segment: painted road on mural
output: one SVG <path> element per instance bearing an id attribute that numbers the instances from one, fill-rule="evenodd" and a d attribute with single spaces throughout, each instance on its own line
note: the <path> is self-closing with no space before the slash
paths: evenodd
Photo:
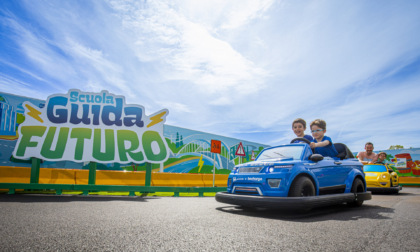
<path id="1" fill-rule="evenodd" d="M 199 154 L 195 153 L 187 153 L 184 155 L 196 155 L 196 157 L 193 157 L 178 161 L 174 163 L 167 166 L 168 167 L 164 169 L 165 172 L 178 173 L 187 173 L 194 168 L 198 166 L 199 158 L 200 160 L 200 155 L 203 155 L 203 165 L 213 166 L 213 159 L 211 159 L 205 152 Z M 222 168 L 226 168 L 226 165 L 231 170 L 233 169 L 234 165 L 233 163 L 229 163 L 229 160 L 222 156 L 218 156 L 218 159 L 220 159 L 220 162 L 216 161 L 216 168 L 218 169 L 222 167 Z M 219 163 L 221 164 L 220 166 Z"/>
<path id="2" fill-rule="evenodd" d="M 187 173 L 193 168 L 197 166 L 198 166 L 199 158 L 200 157 L 194 157 L 186 160 L 178 161 L 176 164 L 172 165 L 164 170 L 165 172 L 180 173 Z M 212 163 L 206 160 L 202 160 L 204 161 L 204 165 L 213 165 Z"/>
<path id="3" fill-rule="evenodd" d="M 419 251 L 420 203 L 420 188 L 404 188 L 399 195 L 375 195 L 360 208 L 350 208 L 344 205 L 316 209 L 304 214 L 288 213 L 263 210 L 245 210 L 215 201 L 214 197 L 154 197 L 102 196 L 10 195 L 4 194 L 0 195 L 0 222 L 3 226 L 0 230 L 0 246 L 3 251 L 285 251 Z"/>
<path id="4" fill-rule="evenodd" d="M 0 158 L 1 166 L 7 166 L 11 164 L 10 159 L 16 143 L 16 140 L 8 140 L 0 139 Z M 30 165 L 26 165 L 27 167 Z"/>

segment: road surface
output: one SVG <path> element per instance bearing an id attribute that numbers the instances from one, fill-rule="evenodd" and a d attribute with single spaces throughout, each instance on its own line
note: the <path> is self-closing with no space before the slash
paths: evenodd
<path id="1" fill-rule="evenodd" d="M 345 205 L 316 209 L 304 214 L 279 212 L 267 210 L 244 210 L 215 201 L 213 197 L 152 197 L 57 195 L 0 195 L 0 245 L 1 251 L 420 251 L 420 188 L 404 188 L 399 195 L 375 195 L 360 208 L 350 208 Z"/>

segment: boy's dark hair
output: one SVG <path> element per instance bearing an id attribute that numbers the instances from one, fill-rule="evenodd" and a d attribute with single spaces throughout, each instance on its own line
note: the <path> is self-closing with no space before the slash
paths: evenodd
<path id="1" fill-rule="evenodd" d="M 388 155 L 384 152 L 380 152 L 379 151 L 378 156 L 384 154 L 386 158 L 387 156 Z"/>
<path id="2" fill-rule="evenodd" d="M 315 119 L 317 120 L 312 121 L 310 125 L 311 129 L 313 125 L 315 125 L 324 130 L 326 130 L 326 122 L 324 120 L 320 119 Z"/>
<path id="3" fill-rule="evenodd" d="M 303 126 L 305 130 L 306 128 L 306 121 L 305 120 L 301 118 L 298 118 L 294 120 L 292 124 L 292 128 L 294 124 L 297 123 L 301 123 Z"/>

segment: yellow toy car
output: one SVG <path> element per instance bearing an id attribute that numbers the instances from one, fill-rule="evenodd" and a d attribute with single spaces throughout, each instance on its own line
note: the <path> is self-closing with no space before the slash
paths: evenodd
<path id="1" fill-rule="evenodd" d="M 398 176 L 396 172 L 386 164 L 369 164 L 363 166 L 363 170 L 365 174 L 365 178 L 367 186 L 367 191 L 385 193 L 398 193 L 403 188 L 399 184 L 399 180 Z"/>

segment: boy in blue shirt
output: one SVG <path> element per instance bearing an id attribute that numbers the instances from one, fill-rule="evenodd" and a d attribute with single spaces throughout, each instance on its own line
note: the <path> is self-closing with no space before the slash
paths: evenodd
<path id="1" fill-rule="evenodd" d="M 334 146 L 330 137 L 324 135 L 326 131 L 326 124 L 325 120 L 317 119 L 312 122 L 311 122 L 310 126 L 311 130 L 314 140 L 310 145 L 310 147 L 314 149 L 314 153 L 319 154 L 320 154 L 325 157 L 330 157 L 334 158 L 336 157 L 338 153 Z"/>
<path id="2" fill-rule="evenodd" d="M 304 119 L 298 118 L 294 120 L 292 124 L 292 129 L 295 134 L 298 138 L 304 138 L 312 142 L 313 140 L 312 136 L 308 135 L 305 135 L 304 132 L 306 129 L 306 122 Z M 298 143 L 302 141 L 296 140 L 292 143 Z"/>

